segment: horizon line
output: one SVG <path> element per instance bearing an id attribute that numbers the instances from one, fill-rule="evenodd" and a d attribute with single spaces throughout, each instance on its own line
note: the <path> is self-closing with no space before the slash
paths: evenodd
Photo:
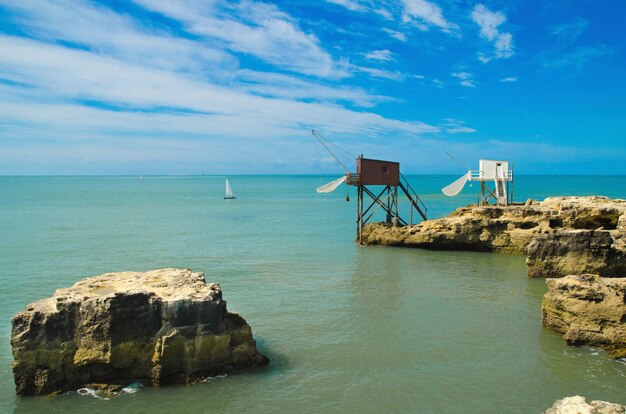
<path id="1" fill-rule="evenodd" d="M 67 177 L 134 177 L 138 178 L 155 177 L 220 177 L 239 176 L 243 177 L 260 176 L 327 176 L 331 177 L 344 175 L 340 173 L 246 173 L 222 173 L 206 174 L 203 173 L 199 174 L 27 174 L 0 174 L 0 178 L 9 177 Z M 621 177 L 626 176 L 626 173 L 596 173 L 586 174 L 564 173 L 541 174 L 529 173 L 521 173 L 514 176 L 534 176 L 538 177 L 555 176 L 586 177 L 594 176 L 603 177 Z M 458 176 L 460 173 L 405 173 L 402 175 L 411 176 L 424 176 L 428 177 L 441 176 Z"/>

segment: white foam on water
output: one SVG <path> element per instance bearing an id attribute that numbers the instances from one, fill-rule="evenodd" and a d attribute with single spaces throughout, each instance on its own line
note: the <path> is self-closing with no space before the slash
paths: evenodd
<path id="1" fill-rule="evenodd" d="M 122 389 L 120 393 L 133 394 L 140 390 L 139 389 L 143 387 L 144 386 L 140 383 L 132 383 L 123 388 Z"/>
<path id="2" fill-rule="evenodd" d="M 84 387 L 86 388 L 81 388 L 76 391 L 79 395 L 92 397 L 98 399 L 105 400 L 109 400 L 109 398 L 100 396 L 95 389 Z"/>
<path id="3" fill-rule="evenodd" d="M 205 383 L 210 383 L 216 380 L 227 377 L 226 373 L 225 374 L 215 376 L 211 377 L 207 377 L 205 378 L 200 382 Z"/>

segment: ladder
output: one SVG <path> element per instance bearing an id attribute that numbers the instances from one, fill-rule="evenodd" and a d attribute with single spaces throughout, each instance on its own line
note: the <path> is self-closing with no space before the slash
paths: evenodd
<path id="1" fill-rule="evenodd" d="M 497 204 L 502 205 L 507 205 L 507 194 L 506 187 L 504 183 L 504 179 L 500 178 L 496 178 L 495 180 L 495 184 L 497 200 Z"/>
<path id="2" fill-rule="evenodd" d="M 408 199 L 411 205 L 411 226 L 412 224 L 412 209 L 414 208 L 419 214 L 423 220 L 427 220 L 427 209 L 425 205 L 410 185 L 407 179 L 400 173 L 400 181 L 399 186 L 404 193 Z"/>

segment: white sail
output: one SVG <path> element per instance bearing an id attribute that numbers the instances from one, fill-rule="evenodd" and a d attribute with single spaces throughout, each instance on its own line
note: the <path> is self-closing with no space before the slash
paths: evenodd
<path id="1" fill-rule="evenodd" d="M 226 179 L 225 184 L 225 191 L 226 193 L 225 198 L 234 198 L 234 194 L 233 193 L 229 182 L 228 179 Z"/>
<path id="2" fill-rule="evenodd" d="M 441 191 L 447 196 L 454 196 L 460 193 L 464 187 L 469 178 L 469 172 L 442 189 Z"/>
<path id="3" fill-rule="evenodd" d="M 316 189 L 317 193 L 329 193 L 333 191 L 341 185 L 342 183 L 346 181 L 347 177 L 346 175 L 342 176 L 342 177 L 331 182 L 321 186 Z"/>

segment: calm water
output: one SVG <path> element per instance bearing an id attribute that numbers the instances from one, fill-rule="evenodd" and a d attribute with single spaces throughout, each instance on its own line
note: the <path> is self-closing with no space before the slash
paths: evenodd
<path id="1" fill-rule="evenodd" d="M 546 288 L 543 280 L 528 280 L 523 257 L 463 252 L 434 252 L 397 248 L 361 247 L 354 245 L 355 191 L 349 204 L 344 201 L 345 189 L 330 195 L 316 195 L 314 188 L 334 177 L 298 176 L 230 176 L 237 200 L 223 200 L 224 177 L 0 177 L 0 412 L 166 413 L 183 410 L 190 413 L 247 412 L 373 413 L 386 412 L 451 413 L 538 413 L 560 398 L 577 394 L 626 404 L 626 364 L 610 360 L 599 351 L 567 347 L 559 336 L 541 328 L 540 303 Z M 252 327 L 261 350 L 273 360 L 269 368 L 212 379 L 201 385 L 142 390 L 105 401 L 72 393 L 59 398 L 15 398 L 11 372 L 10 317 L 29 303 L 87 276 L 111 271 L 155 269 L 163 267 L 186 267 L 207 273 L 207 280 L 220 282 L 230 309 L 242 313 Z M 515 192 L 517 201 L 562 194 L 598 194 L 626 198 L 626 177 L 517 177 Z M 410 177 L 411 184 L 423 197 L 433 218 L 476 200 L 476 185 L 455 198 L 447 198 L 437 191 L 457 177 Z"/>

